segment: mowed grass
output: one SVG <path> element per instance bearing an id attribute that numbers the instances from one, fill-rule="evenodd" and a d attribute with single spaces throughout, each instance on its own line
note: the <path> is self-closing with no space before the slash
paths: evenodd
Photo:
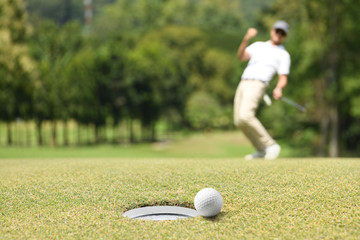
<path id="1" fill-rule="evenodd" d="M 54 148 L 23 148 L 17 147 L 0 149 L 0 239 L 356 239 L 360 238 L 360 159 L 286 158 L 291 154 L 292 150 L 284 147 L 280 159 L 273 161 L 244 161 L 242 156 L 253 150 L 248 143 L 237 131 L 233 133 L 210 133 L 192 136 L 174 141 L 145 145 Z M 197 192 L 206 187 L 216 188 L 223 195 L 224 205 L 222 211 L 217 217 L 208 219 L 200 217 L 182 220 L 156 222 L 123 218 L 122 214 L 126 211 L 137 207 L 157 205 L 173 205 L 194 208 L 193 200 Z"/>
<path id="2" fill-rule="evenodd" d="M 243 239 L 360 239 L 360 159 L 279 159 L 275 161 L 245 161 L 239 158 L 131 158 L 107 158 L 73 159 L 0 159 L 0 239 Z M 172 205 L 193 207 L 193 200 L 197 192 L 206 187 L 216 188 L 222 195 L 224 200 L 223 210 L 217 217 L 208 219 L 201 217 L 182 220 L 157 222 L 142 220 L 126 219 L 122 215 L 125 211 L 136 207 L 154 205 Z"/>
<path id="3" fill-rule="evenodd" d="M 179 134 L 171 137 L 171 140 L 157 142 L 150 144 L 115 144 L 87 146 L 54 147 L 48 146 L 41 147 L 37 146 L 29 147 L 14 146 L 10 147 L 0 146 L 0 159 L 14 159 L 31 158 L 35 159 L 42 158 L 116 158 L 120 157 L 123 158 L 186 158 L 192 157 L 199 158 L 240 158 L 255 151 L 249 142 L 240 131 L 230 131 L 228 132 L 210 132 L 185 135 Z M 280 142 L 282 149 L 280 157 L 301 157 L 309 155 L 309 150 L 301 146 L 294 147 L 288 146 L 288 142 Z"/>
<path id="4" fill-rule="evenodd" d="M 105 157 L 109 158 L 146 158 L 150 157 L 155 158 L 182 158 L 186 157 L 207 158 L 232 157 L 242 157 L 254 150 L 239 130 L 230 132 L 213 132 L 174 136 L 172 140 L 158 142 L 150 144 L 121 144 L 107 145 L 85 146 L 78 147 L 74 146 L 68 147 L 52 147 L 48 146 L 42 147 L 21 147 L 17 146 L 11 147 L 0 147 L 0 158 L 12 159 L 17 158 L 101 158 Z M 283 155 L 286 156 L 290 152 L 285 150 Z"/>

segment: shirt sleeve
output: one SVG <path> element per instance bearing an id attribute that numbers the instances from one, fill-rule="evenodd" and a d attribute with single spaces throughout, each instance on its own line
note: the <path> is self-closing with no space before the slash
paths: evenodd
<path id="1" fill-rule="evenodd" d="M 256 43 L 253 43 L 247 47 L 246 48 L 245 50 L 250 54 L 250 57 L 253 56 L 254 52 L 256 51 L 256 47 L 258 44 L 258 42 L 254 42 Z"/>
<path id="2" fill-rule="evenodd" d="M 282 58 L 278 69 L 278 74 L 281 75 L 289 75 L 290 71 L 290 66 L 291 62 L 290 55 L 286 52 Z"/>

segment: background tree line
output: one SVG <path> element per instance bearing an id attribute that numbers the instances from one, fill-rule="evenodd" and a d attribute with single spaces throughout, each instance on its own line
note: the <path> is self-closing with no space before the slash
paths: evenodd
<path id="1" fill-rule="evenodd" d="M 289 3 L 282 0 L 273 0 L 266 4 L 256 1 L 207 0 L 202 1 L 188 0 L 181 1 L 173 0 L 102 0 L 94 1 L 94 23 L 90 32 L 84 35 L 83 16 L 84 7 L 80 1 L 60 0 L 44 3 L 38 0 L 10 0 L 1 0 L 0 51 L 0 120 L 8 125 L 6 133 L 8 146 L 12 144 L 12 125 L 19 118 L 26 122 L 35 122 L 38 145 L 44 144 L 43 129 L 44 123 L 51 123 L 51 145 L 58 145 L 58 124 L 62 123 L 64 146 L 69 144 L 69 122 L 76 121 L 78 128 L 93 130 L 94 144 L 104 141 L 104 127 L 126 125 L 129 141 L 136 142 L 136 123 L 141 124 L 141 139 L 145 141 L 157 140 L 157 123 L 165 122 L 174 129 L 190 128 L 195 130 L 232 128 L 232 98 L 245 65 L 236 61 L 236 50 L 248 26 L 256 26 L 263 33 L 255 40 L 267 40 L 269 29 L 275 20 L 284 19 L 291 24 L 291 32 L 285 45 L 292 57 L 291 76 L 284 94 L 304 105 L 308 104 L 308 113 L 302 114 L 278 101 L 270 107 L 261 106 L 259 110 L 262 119 L 278 139 L 290 139 L 294 146 L 301 148 L 305 146 L 309 153 L 321 156 L 334 156 L 359 153 L 360 137 L 360 114 L 358 53 L 359 28 L 356 22 L 358 2 L 354 0 L 296 1 Z M 29 130 L 26 138 L 33 132 Z"/>

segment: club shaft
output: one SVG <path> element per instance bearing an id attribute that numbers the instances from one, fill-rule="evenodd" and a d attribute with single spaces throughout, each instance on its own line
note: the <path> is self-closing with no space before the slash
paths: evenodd
<path id="1" fill-rule="evenodd" d="M 306 110 L 306 108 L 300 105 L 289 99 L 285 97 L 281 97 L 281 100 L 295 107 L 299 110 L 303 112 L 307 111 Z"/>

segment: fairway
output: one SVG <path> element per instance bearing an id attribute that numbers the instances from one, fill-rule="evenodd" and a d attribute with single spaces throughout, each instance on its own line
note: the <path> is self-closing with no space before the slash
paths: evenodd
<path id="1" fill-rule="evenodd" d="M 244 239 L 360 239 L 360 159 L 280 159 L 273 161 L 245 161 L 240 158 L 112 158 L 69 158 L 65 159 L 0 159 L 0 239 Z M 224 203 L 222 211 L 217 217 L 208 219 L 200 217 L 173 221 L 149 221 L 128 219 L 121 216 L 124 212 L 135 207 L 157 205 L 172 205 L 194 208 L 193 201 L 197 192 L 206 187 L 216 188 L 222 195 Z"/>

